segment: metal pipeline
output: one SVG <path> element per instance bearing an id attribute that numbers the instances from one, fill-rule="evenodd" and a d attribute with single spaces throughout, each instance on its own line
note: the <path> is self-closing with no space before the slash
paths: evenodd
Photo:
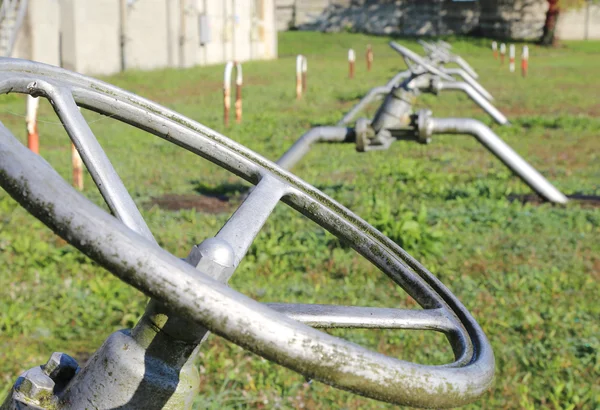
<path id="1" fill-rule="evenodd" d="M 481 122 L 473 119 L 461 118 L 447 118 L 443 119 L 430 117 L 425 120 L 420 128 L 420 132 L 426 134 L 425 136 L 433 134 L 467 134 L 473 136 L 509 168 L 531 188 L 545 199 L 551 202 L 564 204 L 568 201 L 567 197 L 558 190 L 520 156 L 488 127 Z"/>
<path id="2" fill-rule="evenodd" d="M 472 100 L 491 116 L 498 124 L 503 125 L 509 124 L 508 119 L 496 108 L 470 85 L 463 82 L 454 82 L 432 81 L 432 88 L 434 92 L 438 92 L 446 90 L 461 91 L 465 92 L 469 97 Z"/>
<path id="3" fill-rule="evenodd" d="M 380 95 L 388 94 L 392 90 L 392 86 L 386 86 L 382 86 L 373 88 L 347 113 L 344 116 L 337 124 L 338 127 L 343 126 L 351 122 L 356 115 Z"/>
<path id="4" fill-rule="evenodd" d="M 317 142 L 338 142 L 351 141 L 354 137 L 354 130 L 351 128 L 331 126 L 319 126 L 311 129 L 301 136 L 282 156 L 276 163 L 281 167 L 285 169 L 289 169 L 292 167 L 309 152 L 311 145 Z"/>
<path id="5" fill-rule="evenodd" d="M 477 91 L 490 101 L 494 100 L 493 96 L 476 80 L 464 70 L 461 68 L 449 68 L 444 70 L 447 74 L 456 75 L 462 78 L 465 82 L 473 87 Z"/>
<path id="6" fill-rule="evenodd" d="M 454 55 L 452 56 L 452 60 L 463 69 L 470 75 L 475 79 L 478 79 L 479 77 L 477 73 L 475 71 L 463 58 L 459 56 Z"/>
<path id="7" fill-rule="evenodd" d="M 388 82 L 385 86 L 376 87 L 372 89 L 335 125 L 339 126 L 343 126 L 351 122 L 358 113 L 374 100 L 381 95 L 388 94 L 393 88 L 398 86 L 403 81 L 411 76 L 412 74 L 410 70 L 406 70 L 398 73 L 391 79 Z"/>
<path id="8" fill-rule="evenodd" d="M 409 70 L 405 70 L 398 73 L 390 80 L 388 82 L 385 87 L 395 87 L 399 85 L 402 81 L 410 77 L 413 73 Z"/>
<path id="9" fill-rule="evenodd" d="M 475 79 L 479 78 L 478 74 L 475 71 L 463 58 L 450 52 L 451 45 L 447 43 L 439 43 L 435 44 L 429 43 L 423 40 L 418 40 L 418 43 L 422 45 L 425 50 L 430 56 L 433 60 L 438 60 L 443 63 L 447 63 L 452 62 L 458 65 L 466 72 Z"/>

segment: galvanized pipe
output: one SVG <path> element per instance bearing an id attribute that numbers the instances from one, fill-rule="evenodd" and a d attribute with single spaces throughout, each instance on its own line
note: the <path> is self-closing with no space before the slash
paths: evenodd
<path id="1" fill-rule="evenodd" d="M 423 40 L 417 41 L 422 45 L 426 52 L 428 52 L 432 58 L 432 59 L 441 61 L 443 63 L 453 62 L 460 66 L 464 70 L 475 79 L 479 78 L 478 74 L 475 71 L 463 58 L 457 55 L 453 54 L 449 51 L 450 48 L 448 43 L 440 44 L 442 43 L 435 44 L 429 43 Z"/>
<path id="2" fill-rule="evenodd" d="M 393 87 L 397 86 L 404 80 L 408 78 L 413 74 L 410 70 L 406 70 L 398 73 L 390 80 L 388 82 L 385 87 Z"/>
<path id="3" fill-rule="evenodd" d="M 463 58 L 459 56 L 453 55 L 452 61 L 458 65 L 473 77 L 473 78 L 478 79 L 479 77 L 477 73 L 475 71 Z"/>
<path id="4" fill-rule="evenodd" d="M 439 92 L 447 90 L 450 91 L 464 91 L 469 97 L 472 100 L 491 116 L 498 124 L 505 125 L 509 124 L 508 119 L 496 108 L 470 85 L 463 82 L 452 82 L 438 81 L 435 85 L 434 91 Z"/>
<path id="5" fill-rule="evenodd" d="M 343 142 L 348 140 L 353 137 L 354 133 L 352 129 L 341 126 L 323 126 L 313 128 L 301 136 L 284 154 L 277 162 L 277 163 L 281 168 L 288 169 L 292 168 L 297 162 L 309 152 L 311 145 L 317 142 Z"/>
<path id="6" fill-rule="evenodd" d="M 386 86 L 376 87 L 370 90 L 349 112 L 345 114 L 343 118 L 337 123 L 337 126 L 343 126 L 351 122 L 357 114 L 365 108 L 369 104 L 379 96 L 389 93 L 392 89 L 392 86 Z"/>
<path id="7" fill-rule="evenodd" d="M 464 70 L 461 68 L 448 68 L 443 71 L 452 75 L 456 75 L 462 78 L 464 82 L 470 85 L 478 92 L 490 101 L 494 100 L 493 96 L 476 80 Z"/>
<path id="8" fill-rule="evenodd" d="M 568 201 L 567 197 L 558 190 L 520 156 L 488 127 L 481 122 L 473 119 L 461 118 L 429 118 L 426 122 L 427 132 L 434 134 L 466 134 L 474 136 L 480 142 L 493 154 L 499 159 L 530 187 L 545 199 L 551 202 L 564 204 Z"/>

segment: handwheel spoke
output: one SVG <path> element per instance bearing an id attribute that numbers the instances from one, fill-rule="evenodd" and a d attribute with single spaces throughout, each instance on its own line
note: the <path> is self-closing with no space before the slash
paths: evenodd
<path id="1" fill-rule="evenodd" d="M 227 242 L 233 249 L 234 253 L 235 267 L 240 263 L 260 230 L 279 201 L 285 193 L 287 189 L 286 185 L 271 176 L 265 176 L 250 193 L 244 201 L 218 233 L 215 237 Z"/>
<path id="2" fill-rule="evenodd" d="M 346 306 L 311 304 L 266 303 L 268 307 L 293 319 L 315 328 L 364 328 L 397 329 L 431 330 L 449 333 L 457 330 L 456 325 L 451 321 L 444 308 L 418 310 Z"/>
<path id="3" fill-rule="evenodd" d="M 73 143 L 79 152 L 88 170 L 107 204 L 116 217 L 122 221 L 126 226 L 149 239 L 155 241 L 150 230 L 109 159 L 94 135 L 86 120 L 81 113 L 70 91 L 63 88 L 56 88 L 46 83 L 39 85 L 47 95 Z"/>

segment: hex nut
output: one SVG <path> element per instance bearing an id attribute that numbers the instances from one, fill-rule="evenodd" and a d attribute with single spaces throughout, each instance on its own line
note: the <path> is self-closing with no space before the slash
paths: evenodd
<path id="1" fill-rule="evenodd" d="M 56 382 L 65 382 L 71 379 L 76 374 L 78 367 L 77 361 L 65 353 L 59 352 L 54 352 L 51 356 L 47 363 L 43 367 L 43 372 Z"/>
<path id="2" fill-rule="evenodd" d="M 15 392 L 20 394 L 27 399 L 38 403 L 47 401 L 51 397 L 52 397 L 55 384 L 53 380 L 42 370 L 41 366 L 38 366 L 23 373 L 17 380 L 14 387 Z"/>

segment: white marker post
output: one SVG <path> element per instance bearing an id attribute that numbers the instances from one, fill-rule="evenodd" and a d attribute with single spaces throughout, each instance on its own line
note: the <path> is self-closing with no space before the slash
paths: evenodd
<path id="1" fill-rule="evenodd" d="M 26 118 L 26 123 L 28 147 L 33 153 L 39 154 L 39 136 L 37 126 L 37 115 L 39 104 L 39 98 L 33 97 L 31 95 L 27 95 Z"/>
<path id="2" fill-rule="evenodd" d="M 504 60 L 506 52 L 506 46 L 503 42 L 500 46 L 500 61 L 502 65 L 504 64 Z"/>
<path id="3" fill-rule="evenodd" d="M 528 46 L 524 45 L 522 50 L 521 61 L 521 66 L 522 76 L 525 77 L 527 76 L 528 68 L 528 63 L 529 55 Z"/>
<path id="4" fill-rule="evenodd" d="M 227 128 L 229 124 L 230 109 L 231 101 L 231 80 L 233 68 L 236 70 L 236 97 L 235 106 L 236 122 L 240 123 L 242 119 L 242 88 L 243 82 L 242 65 L 239 63 L 230 61 L 226 64 L 224 74 L 224 124 Z"/>
<path id="5" fill-rule="evenodd" d="M 515 72 L 515 46 L 514 44 L 510 44 L 509 49 L 509 71 L 511 72 Z"/>
<path id="6" fill-rule="evenodd" d="M 349 77 L 350 79 L 354 78 L 354 71 L 355 57 L 355 53 L 353 49 L 349 49 L 348 53 L 349 73 Z"/>
<path id="7" fill-rule="evenodd" d="M 498 52 L 497 43 L 498 42 L 494 41 L 492 43 L 493 56 L 496 61 L 498 58 Z"/>
<path id="8" fill-rule="evenodd" d="M 296 93 L 297 99 L 301 99 L 303 94 L 306 90 L 307 86 L 307 61 L 306 57 L 302 55 L 298 55 L 296 61 Z"/>

